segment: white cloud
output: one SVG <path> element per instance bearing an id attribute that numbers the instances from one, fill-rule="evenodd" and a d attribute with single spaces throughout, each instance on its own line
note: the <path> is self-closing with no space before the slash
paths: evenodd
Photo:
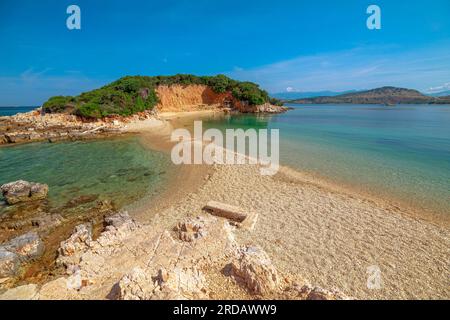
<path id="1" fill-rule="evenodd" d="M 446 44 L 419 50 L 409 51 L 401 50 L 397 47 L 390 46 L 382 47 L 361 47 L 343 51 L 304 56 L 250 69 L 234 70 L 226 73 L 231 77 L 243 80 L 254 81 L 270 92 L 280 92 L 292 90 L 301 91 L 321 91 L 325 90 L 340 91 L 355 89 L 365 89 L 388 85 L 425 90 L 433 83 L 446 82 L 450 77 L 450 44 Z"/>
<path id="2" fill-rule="evenodd" d="M 430 94 L 434 93 L 438 93 L 444 91 L 450 90 L 450 82 L 448 82 L 444 84 L 439 86 L 433 87 L 428 88 L 425 92 Z"/>

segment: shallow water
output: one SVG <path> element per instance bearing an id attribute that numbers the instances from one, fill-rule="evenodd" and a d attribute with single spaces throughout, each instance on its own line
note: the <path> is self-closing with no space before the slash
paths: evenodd
<path id="1" fill-rule="evenodd" d="M 0 148 L 0 184 L 21 179 L 49 184 L 49 202 L 52 207 L 62 206 L 72 199 L 82 196 L 89 196 L 96 197 L 100 200 L 111 200 L 118 207 L 123 207 L 131 204 L 143 197 L 157 193 L 159 188 L 164 184 L 170 159 L 166 154 L 146 149 L 139 143 L 137 138 L 119 138 L 107 140 L 49 143 L 37 143 Z"/>
<path id="2" fill-rule="evenodd" d="M 252 115 L 235 115 L 212 119 L 204 122 L 204 127 L 229 128 L 280 128 L 280 152 L 281 164 L 305 171 L 385 197 L 401 200 L 419 208 L 450 214 L 450 106 L 414 105 L 392 107 L 360 105 L 291 105 L 295 109 L 283 114 L 270 116 Z"/>

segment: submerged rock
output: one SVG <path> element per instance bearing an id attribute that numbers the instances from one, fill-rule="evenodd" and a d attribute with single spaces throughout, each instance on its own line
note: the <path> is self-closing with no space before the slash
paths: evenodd
<path id="1" fill-rule="evenodd" d="M 36 232 L 29 232 L 25 234 L 15 238 L 11 240 L 3 246 L 5 249 L 18 255 L 21 259 L 26 261 L 37 258 L 43 254 L 44 250 L 44 243 Z"/>
<path id="2" fill-rule="evenodd" d="M 60 225 L 61 225 L 64 220 L 64 219 L 61 215 L 57 214 L 47 214 L 33 219 L 31 219 L 31 222 L 32 226 L 37 227 L 43 230 L 48 230 L 56 227 Z"/>
<path id="3" fill-rule="evenodd" d="M 0 188 L 5 199 L 7 203 L 11 205 L 21 202 L 25 202 L 46 199 L 48 192 L 48 186 L 45 184 L 30 182 L 22 180 L 17 181 L 8 183 L 1 186 Z"/>
<path id="4" fill-rule="evenodd" d="M 16 274 L 20 266 L 20 259 L 18 255 L 14 253 L 9 251 L 2 247 L 0 247 L 0 278 L 4 278 L 12 276 Z"/>

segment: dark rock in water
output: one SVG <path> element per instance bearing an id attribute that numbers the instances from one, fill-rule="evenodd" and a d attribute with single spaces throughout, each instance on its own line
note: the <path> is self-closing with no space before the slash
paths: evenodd
<path id="1" fill-rule="evenodd" d="M 12 252 L 11 252 L 0 246 L 0 278 L 5 278 L 7 277 L 14 276 L 17 272 L 20 266 L 20 260 L 18 255 Z"/>
<path id="2" fill-rule="evenodd" d="M 32 226 L 47 230 L 59 226 L 63 221 L 64 220 L 62 216 L 58 214 L 49 214 L 47 215 L 42 216 L 32 219 L 31 222 Z"/>
<path id="3" fill-rule="evenodd" d="M 44 184 L 29 182 L 22 180 L 17 181 L 8 183 L 1 186 L 0 188 L 5 199 L 7 203 L 11 205 L 21 202 L 33 201 L 37 200 L 41 200 L 46 198 L 48 193 L 48 185 Z"/>
<path id="4" fill-rule="evenodd" d="M 94 201 L 98 199 L 99 196 L 97 195 L 82 195 L 78 197 L 73 199 L 72 199 L 66 203 L 65 208 L 73 208 L 83 204 L 86 204 Z"/>
<path id="5" fill-rule="evenodd" d="M 108 200 L 101 200 L 97 202 L 97 204 L 96 208 L 99 212 L 103 212 L 112 211 L 114 208 L 114 206 L 112 202 Z"/>
<path id="6" fill-rule="evenodd" d="M 36 258 L 42 255 L 44 251 L 44 244 L 36 232 L 29 232 L 25 234 L 15 238 L 3 245 L 3 248 L 18 255 L 18 256 L 24 260 L 31 260 Z"/>

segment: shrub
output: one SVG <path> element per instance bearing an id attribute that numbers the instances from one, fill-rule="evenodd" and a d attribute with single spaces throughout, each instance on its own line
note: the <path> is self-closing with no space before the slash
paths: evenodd
<path id="1" fill-rule="evenodd" d="M 251 105 L 258 105 L 269 101 L 274 104 L 280 104 L 278 100 L 270 99 L 266 91 L 260 89 L 258 85 L 250 82 L 242 82 L 231 79 L 224 75 L 210 76 L 198 76 L 187 74 L 179 74 L 172 76 L 157 76 L 153 77 L 145 76 L 127 76 L 98 89 L 83 93 L 75 97 L 70 97 L 58 96 L 50 98 L 43 106 L 44 112 L 70 112 L 88 118 L 98 118 L 113 115 L 120 115 L 127 116 L 139 112 L 152 109 L 158 103 L 158 99 L 155 88 L 160 85 L 207 85 L 214 91 L 218 93 L 231 92 L 236 99 L 247 102 Z"/>

